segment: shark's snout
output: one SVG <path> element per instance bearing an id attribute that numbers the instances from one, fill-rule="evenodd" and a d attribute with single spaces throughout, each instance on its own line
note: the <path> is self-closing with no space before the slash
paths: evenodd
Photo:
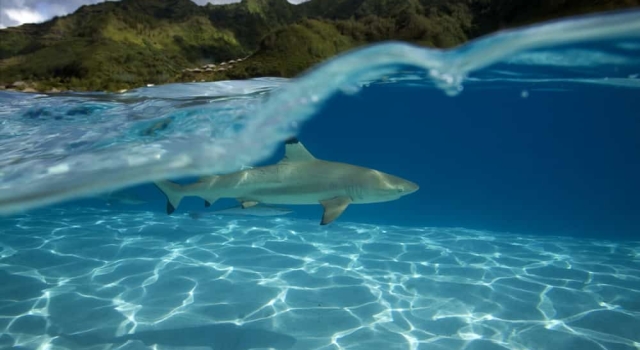
<path id="1" fill-rule="evenodd" d="M 417 184 L 410 181 L 407 181 L 407 183 L 404 188 L 405 195 L 406 194 L 410 194 L 415 192 L 419 190 L 419 186 Z"/>
<path id="2" fill-rule="evenodd" d="M 411 181 L 403 180 L 397 187 L 400 196 L 403 196 L 408 195 L 415 192 L 419 189 L 419 186 Z"/>
<path id="3" fill-rule="evenodd" d="M 411 181 L 395 176 L 387 174 L 380 174 L 379 172 L 375 172 L 381 181 L 379 186 L 382 190 L 385 196 L 389 196 L 395 199 L 415 192 L 420 188 L 417 184 Z"/>

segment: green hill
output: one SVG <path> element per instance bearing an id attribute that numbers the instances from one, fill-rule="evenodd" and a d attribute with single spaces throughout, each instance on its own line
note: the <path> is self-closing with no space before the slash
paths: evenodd
<path id="1" fill-rule="evenodd" d="M 168 82 L 231 79 L 265 76 L 292 77 L 313 65 L 340 52 L 365 44 L 387 40 L 401 40 L 429 47 L 451 47 L 496 30 L 564 16 L 639 6 L 640 0 L 353 0 L 313 0 L 295 6 L 284 0 L 246 0 L 232 4 L 199 6 L 189 0 L 123 0 L 81 7 L 75 13 L 39 24 L 31 24 L 0 30 L 0 85 L 10 85 L 16 81 L 29 81 L 36 89 L 115 90 Z M 249 56 L 246 60 L 221 66 L 220 63 Z M 208 64 L 217 64 L 194 70 L 190 69 Z"/>

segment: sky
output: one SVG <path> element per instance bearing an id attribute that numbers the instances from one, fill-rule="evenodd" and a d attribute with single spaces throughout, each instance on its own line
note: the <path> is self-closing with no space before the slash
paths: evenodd
<path id="1" fill-rule="evenodd" d="M 0 0 L 0 28 L 16 26 L 26 23 L 36 23 L 48 20 L 55 16 L 62 16 L 73 12 L 82 5 L 99 3 L 106 0 Z M 220 4 L 225 3 L 236 2 L 240 0 L 191 0 L 200 5 L 208 3 Z M 108 0 L 112 2 L 118 0 Z M 299 1 L 289 1 L 294 3 Z"/>

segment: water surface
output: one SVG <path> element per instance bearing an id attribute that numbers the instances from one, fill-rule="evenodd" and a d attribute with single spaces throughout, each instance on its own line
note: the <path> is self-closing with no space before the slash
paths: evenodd
<path id="1" fill-rule="evenodd" d="M 72 93 L 51 95 L 0 92 L 0 212 L 0 349 L 334 349 L 640 349 L 640 183 L 640 120 L 636 111 L 640 90 L 640 11 L 565 20 L 493 35 L 449 51 L 430 50 L 399 43 L 385 43 L 343 54 L 294 79 L 265 78 L 242 81 L 170 85 L 140 88 L 122 94 Z M 374 168 L 418 182 L 420 191 L 394 202 L 350 206 L 335 223 L 320 227 L 321 206 L 291 206 L 287 216 L 259 218 L 192 214 L 235 206 L 234 200 L 222 200 L 205 209 L 201 199 L 187 198 L 172 216 L 165 214 L 165 198 L 149 181 L 169 178 L 188 183 L 194 175 L 229 172 L 247 166 L 273 163 L 282 157 L 282 141 L 295 134 L 316 157 Z M 124 191 L 119 195 L 99 195 L 110 190 Z"/>

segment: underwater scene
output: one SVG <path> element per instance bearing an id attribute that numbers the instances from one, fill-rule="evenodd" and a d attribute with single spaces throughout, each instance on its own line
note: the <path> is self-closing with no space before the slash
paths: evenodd
<path id="1" fill-rule="evenodd" d="M 375 44 L 337 56 L 292 79 L 266 78 L 208 83 L 181 83 L 140 88 L 121 93 L 26 93 L 0 90 L 0 349 L 186 349 L 245 350 L 254 349 L 357 350 L 640 349 L 640 10 L 570 18 L 497 33 L 449 50 L 426 49 L 400 42 Z"/>

